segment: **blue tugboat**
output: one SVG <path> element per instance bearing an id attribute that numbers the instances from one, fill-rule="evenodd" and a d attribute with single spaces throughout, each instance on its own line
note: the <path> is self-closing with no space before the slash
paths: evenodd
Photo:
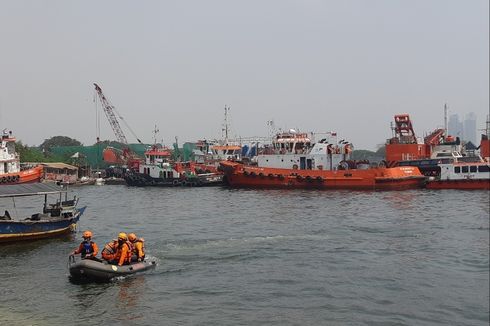
<path id="1" fill-rule="evenodd" d="M 0 187 L 0 198 L 12 198 L 15 204 L 15 198 L 29 196 L 44 196 L 44 205 L 42 211 L 28 216 L 11 216 L 11 212 L 6 209 L 2 217 L 0 215 L 0 242 L 10 242 L 45 238 L 49 238 L 74 231 L 78 222 L 86 207 L 77 208 L 78 199 L 75 197 L 69 201 L 67 197 L 67 190 L 55 185 L 38 183 L 34 184 L 30 184 L 8 185 Z M 48 195 L 54 195 L 58 197 L 54 204 L 48 204 Z"/>

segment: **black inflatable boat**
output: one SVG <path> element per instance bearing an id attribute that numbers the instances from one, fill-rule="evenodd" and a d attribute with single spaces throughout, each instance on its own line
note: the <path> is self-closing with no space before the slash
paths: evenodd
<path id="1" fill-rule="evenodd" d="M 110 264 L 105 261 L 100 261 L 88 259 L 81 259 L 79 256 L 69 255 L 69 269 L 71 277 L 77 279 L 87 279 L 97 281 L 108 281 L 116 277 L 126 276 L 151 269 L 156 266 L 156 261 L 151 259 L 146 259 L 142 262 L 135 262 L 129 265 L 118 266 Z"/>

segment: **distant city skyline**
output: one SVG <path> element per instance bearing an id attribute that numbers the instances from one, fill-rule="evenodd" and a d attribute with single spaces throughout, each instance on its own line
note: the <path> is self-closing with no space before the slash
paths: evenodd
<path id="1" fill-rule="evenodd" d="M 46 139 L 60 135 L 77 139 L 86 145 L 96 143 L 97 131 L 93 83 L 97 83 L 140 140 L 152 144 L 154 125 L 160 129 L 159 137 L 169 146 L 177 136 L 180 142 L 221 138 L 224 105 L 230 106 L 230 137 L 269 136 L 267 121 L 273 120 L 277 128 L 320 132 L 333 131 L 353 144 L 355 149 L 374 150 L 391 136 L 390 124 L 396 114 L 409 113 L 416 133 L 420 137 L 444 125 L 444 103 L 448 104 L 450 112 L 475 112 L 477 120 L 476 130 L 483 129 L 489 109 L 489 0 L 460 1 L 456 0 L 369 1 L 359 0 L 332 1 L 308 0 L 232 1 L 220 0 L 198 1 L 149 1 L 110 0 L 104 1 L 20 0 L 0 2 L 0 34 L 2 53 L 0 60 L 0 128 L 8 128 L 24 144 L 39 145 Z M 104 113 L 100 111 L 100 139 L 116 140 Z M 137 141 L 123 124 L 129 143 Z"/>
<path id="2" fill-rule="evenodd" d="M 454 136 L 458 137 L 462 140 L 466 141 L 470 141 L 474 144 L 478 146 L 479 142 L 479 130 L 477 130 L 477 117 L 474 112 L 470 112 L 462 115 L 462 119 L 460 121 L 460 116 L 458 113 L 454 113 L 449 116 L 448 127 L 448 134 Z M 481 128 L 481 134 L 484 128 Z"/>

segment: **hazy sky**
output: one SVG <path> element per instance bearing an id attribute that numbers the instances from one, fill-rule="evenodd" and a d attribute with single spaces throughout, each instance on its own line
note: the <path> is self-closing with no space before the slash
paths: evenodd
<path id="1" fill-rule="evenodd" d="M 489 110 L 489 0 L 368 0 L 330 0 L 164 1 L 42 1 L 0 0 L 0 127 L 13 130 L 17 138 L 30 145 L 39 145 L 44 139 L 59 135 L 73 137 L 88 145 L 96 141 L 96 122 L 93 83 L 97 83 L 143 142 L 151 142 L 155 123 L 160 129 L 159 138 L 170 144 L 176 135 L 181 142 L 221 136 L 224 104 L 231 106 L 232 135 L 245 136 L 268 136 L 267 121 L 272 119 L 279 128 L 297 128 L 304 131 L 333 131 L 353 142 L 356 149 L 373 149 L 391 135 L 390 123 L 396 113 L 410 113 L 418 136 L 443 125 L 443 104 L 448 103 L 451 113 L 476 112 L 480 129 Z M 101 139 L 116 139 L 103 114 L 101 120 Z M 122 126 L 129 141 L 135 142 L 134 136 Z"/>

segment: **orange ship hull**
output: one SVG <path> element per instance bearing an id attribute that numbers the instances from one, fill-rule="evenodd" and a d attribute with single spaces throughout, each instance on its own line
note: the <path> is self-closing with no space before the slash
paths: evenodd
<path id="1" fill-rule="evenodd" d="M 429 189 L 448 189 L 471 190 L 490 190 L 490 179 L 468 179 L 466 180 L 443 180 L 431 181 L 427 182 L 426 187 Z"/>
<path id="2" fill-rule="evenodd" d="M 9 173 L 0 175 L 0 185 L 16 184 L 27 183 L 34 183 L 40 181 L 43 173 L 43 166 L 36 166 L 36 167 L 18 172 L 14 173 Z"/>
<path id="3" fill-rule="evenodd" d="M 282 188 L 315 189 L 357 189 L 380 190 L 397 190 L 417 188 L 423 187 L 425 183 L 425 178 L 416 167 L 375 168 L 367 169 L 337 170 L 333 171 L 327 170 L 299 170 L 275 168 L 266 168 L 247 166 L 240 163 L 224 161 L 219 164 L 226 177 L 226 181 L 231 187 L 250 188 Z"/>

